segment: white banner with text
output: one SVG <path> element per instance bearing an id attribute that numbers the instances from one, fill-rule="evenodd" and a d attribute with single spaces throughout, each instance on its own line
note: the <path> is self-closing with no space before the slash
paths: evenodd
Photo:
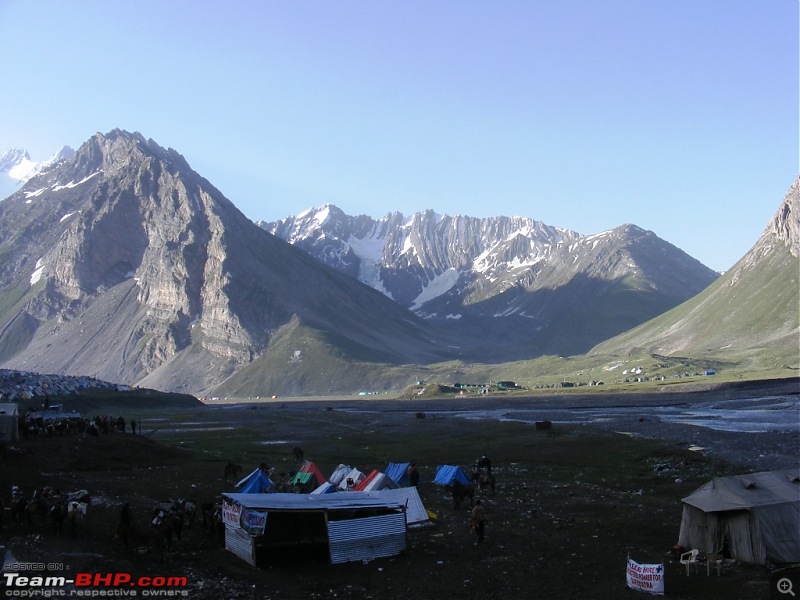
<path id="1" fill-rule="evenodd" d="M 628 557 L 626 573 L 627 586 L 632 589 L 658 595 L 664 595 L 664 564 L 640 564 Z"/>

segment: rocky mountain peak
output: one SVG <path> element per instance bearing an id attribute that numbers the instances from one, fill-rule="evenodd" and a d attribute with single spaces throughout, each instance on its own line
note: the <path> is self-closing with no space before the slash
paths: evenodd
<path id="1" fill-rule="evenodd" d="M 800 256 L 800 177 L 798 177 L 791 186 L 786 195 L 783 202 L 767 227 L 765 234 L 771 232 L 776 238 L 784 243 L 790 250 L 793 256 Z"/>
<path id="2" fill-rule="evenodd" d="M 775 252 L 779 247 L 786 247 L 793 258 L 800 256 L 800 176 L 791 185 L 779 207 L 755 244 L 751 249 L 730 271 L 730 284 L 734 285 L 738 282 L 744 271 L 752 270 L 762 264 L 764 259 Z"/>
<path id="3" fill-rule="evenodd" d="M 205 389 L 264 352 L 272 336 L 284 326 L 322 328 L 337 340 L 359 336 L 349 344 L 352 351 L 391 357 L 430 356 L 435 343 L 421 343 L 423 323 L 366 287 L 325 266 L 257 227 L 207 181 L 193 171 L 180 153 L 162 147 L 138 133 L 116 130 L 89 138 L 72 157 L 39 174 L 0 205 L 0 246 L 6 259 L 0 265 L 0 293 L 13 293 L 19 308 L 0 330 L 0 360 L 14 358 L 9 367 L 42 372 L 59 372 L 72 369 L 108 380 L 129 383 L 148 381 L 154 388 L 191 390 Z M 388 345 L 382 331 L 398 341 Z M 401 342 L 412 337 L 417 344 Z"/>

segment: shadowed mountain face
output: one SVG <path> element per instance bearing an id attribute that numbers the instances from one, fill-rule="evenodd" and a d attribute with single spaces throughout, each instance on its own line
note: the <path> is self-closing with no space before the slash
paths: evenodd
<path id="1" fill-rule="evenodd" d="M 742 366 L 758 364 L 776 367 L 786 366 L 797 369 L 800 351 L 800 178 L 791 186 L 779 208 L 751 250 L 718 280 L 694 298 L 645 324 L 599 345 L 592 353 L 622 355 L 645 351 L 654 354 L 674 356 L 696 356 L 736 361 Z"/>
<path id="2" fill-rule="evenodd" d="M 116 131 L 88 140 L 72 158 L 61 162 L 31 179 L 23 189 L 0 203 L 0 283 L 0 359 L 5 367 L 34 371 L 86 374 L 110 381 L 197 392 L 217 384 L 243 365 L 268 351 L 270 340 L 287 325 L 307 327 L 339 342 L 345 352 L 355 358 L 392 362 L 427 362 L 443 356 L 421 320 L 374 290 L 324 265 L 254 225 L 207 181 L 195 173 L 175 150 L 165 150 L 138 134 Z"/>

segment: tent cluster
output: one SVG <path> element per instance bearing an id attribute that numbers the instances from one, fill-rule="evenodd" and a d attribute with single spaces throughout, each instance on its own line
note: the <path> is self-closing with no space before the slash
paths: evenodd
<path id="1" fill-rule="evenodd" d="M 384 473 L 373 469 L 368 475 L 356 468 L 343 464 L 339 465 L 327 479 L 314 463 L 306 460 L 297 472 L 293 474 L 289 482 L 292 491 L 298 493 L 323 494 L 341 491 L 376 491 L 410 486 L 408 474 L 411 463 L 389 463 Z M 278 491 L 278 487 L 263 468 L 257 468 L 238 482 L 235 486 L 237 493 L 265 493 Z"/>
<path id="2" fill-rule="evenodd" d="M 406 548 L 406 529 L 428 525 L 435 516 L 424 508 L 416 487 L 410 485 L 408 474 L 411 463 L 390 463 L 384 473 L 374 469 L 368 474 L 348 465 L 340 464 L 327 479 L 311 461 L 304 461 L 300 469 L 291 475 L 290 484 L 291 493 L 282 491 L 286 486 L 273 483 L 266 466 L 256 469 L 236 484 L 237 491 L 223 494 L 222 510 L 226 549 L 255 566 L 268 559 L 271 552 L 284 555 L 288 548 L 296 548 L 304 552 L 326 552 L 332 563 L 371 559 L 383 556 L 393 556 Z"/>
<path id="3" fill-rule="evenodd" d="M 306 460 L 290 480 L 291 488 L 299 493 L 323 494 L 341 491 L 376 491 L 410 486 L 408 474 L 411 463 L 389 463 L 384 473 L 374 469 L 367 475 L 359 469 L 340 463 L 328 479 L 313 462 Z M 257 468 L 239 481 L 236 485 L 237 493 L 267 493 L 274 490 L 274 483 L 267 472 L 261 468 Z"/>

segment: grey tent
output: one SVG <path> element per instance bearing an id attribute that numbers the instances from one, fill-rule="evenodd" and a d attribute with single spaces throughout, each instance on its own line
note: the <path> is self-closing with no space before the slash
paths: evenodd
<path id="1" fill-rule="evenodd" d="M 716 478 L 710 481 L 682 500 L 683 508 L 678 544 L 688 548 L 696 548 L 704 552 L 718 552 L 727 548 L 732 558 L 750 564 L 783 564 L 800 562 L 800 469 L 764 472 Z"/>

